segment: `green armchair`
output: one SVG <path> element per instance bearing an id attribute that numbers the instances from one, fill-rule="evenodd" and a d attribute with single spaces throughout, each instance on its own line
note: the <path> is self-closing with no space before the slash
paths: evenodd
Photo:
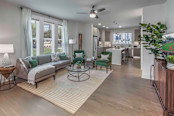
<path id="1" fill-rule="evenodd" d="M 75 50 L 74 53 L 73 57 L 74 57 L 73 61 L 74 65 L 77 61 L 82 61 L 82 63 L 85 63 L 85 58 L 84 60 L 85 57 L 84 50 Z M 84 55 L 80 58 L 77 58 L 76 55 L 76 53 L 82 53 Z"/>
<path id="2" fill-rule="evenodd" d="M 108 68 L 109 66 L 111 71 L 112 66 L 111 68 L 112 62 L 111 64 L 112 60 L 112 52 L 102 52 L 101 54 L 105 55 L 109 55 L 108 60 L 104 60 L 100 59 L 96 60 L 95 65 L 96 65 L 96 69 L 97 71 L 97 66 L 103 67 L 101 66 L 106 67 L 106 73 L 108 73 Z M 101 56 L 98 57 L 101 58 Z"/>

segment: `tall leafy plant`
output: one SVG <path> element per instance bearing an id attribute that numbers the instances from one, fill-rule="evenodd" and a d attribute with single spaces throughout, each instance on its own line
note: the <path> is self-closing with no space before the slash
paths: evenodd
<path id="1" fill-rule="evenodd" d="M 162 37 L 165 33 L 167 29 L 166 25 L 159 22 L 160 23 L 155 24 L 157 25 L 152 24 L 148 23 L 150 24 L 140 24 L 141 28 L 142 26 L 143 32 L 144 33 L 142 39 L 141 37 L 141 41 L 145 48 L 151 52 L 148 54 L 154 54 L 155 56 L 156 57 L 160 55 L 161 54 L 162 46 Z"/>

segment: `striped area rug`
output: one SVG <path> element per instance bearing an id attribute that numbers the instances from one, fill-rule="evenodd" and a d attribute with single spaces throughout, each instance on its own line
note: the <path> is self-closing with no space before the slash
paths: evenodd
<path id="1" fill-rule="evenodd" d="M 25 82 L 23 83 L 19 83 L 18 86 L 34 94 L 39 96 L 52 103 L 60 107 L 73 114 L 78 110 L 93 93 L 103 82 L 108 76 L 112 71 L 109 71 L 106 75 L 106 71 L 102 70 L 91 70 L 90 75 L 90 79 L 86 81 L 80 82 L 73 82 L 67 79 L 67 75 L 66 71 L 58 72 L 56 76 L 56 80 L 54 82 L 53 78 L 48 79 L 38 84 L 38 88 L 36 90 L 35 86 L 29 85 L 29 84 Z"/>

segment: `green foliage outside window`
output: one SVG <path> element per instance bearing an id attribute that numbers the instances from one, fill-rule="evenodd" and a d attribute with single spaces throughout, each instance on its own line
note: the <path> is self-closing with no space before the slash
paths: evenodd
<path id="1" fill-rule="evenodd" d="M 36 23 L 32 23 L 32 38 L 36 38 Z"/>
<path id="2" fill-rule="evenodd" d="M 44 38 L 52 38 L 52 31 L 50 30 L 46 31 L 44 33 Z"/>
<path id="3" fill-rule="evenodd" d="M 62 27 L 60 26 L 58 26 L 58 38 L 61 39 L 62 39 Z"/>

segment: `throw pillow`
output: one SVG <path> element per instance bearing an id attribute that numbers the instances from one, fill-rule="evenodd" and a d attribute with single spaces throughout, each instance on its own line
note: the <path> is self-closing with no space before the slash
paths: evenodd
<path id="1" fill-rule="evenodd" d="M 19 58 L 19 60 L 27 72 L 28 70 L 29 72 L 30 66 L 29 61 L 33 59 L 29 56 L 30 57 L 23 58 Z"/>
<path id="2" fill-rule="evenodd" d="M 30 60 L 29 63 L 31 68 L 33 68 L 37 66 L 38 66 L 38 64 L 37 60 Z"/>
<path id="3" fill-rule="evenodd" d="M 105 55 L 101 54 L 101 60 L 108 60 L 109 55 Z"/>
<path id="4" fill-rule="evenodd" d="M 76 53 L 75 56 L 76 54 L 76 58 L 83 58 L 83 53 Z"/>
<path id="5" fill-rule="evenodd" d="M 59 56 L 60 60 L 67 60 L 68 59 L 67 55 L 62 55 L 64 54 L 60 55 Z"/>
<path id="6" fill-rule="evenodd" d="M 59 53 L 54 53 L 56 54 L 51 54 L 51 56 L 52 62 L 56 62 L 60 60 L 59 55 Z"/>

